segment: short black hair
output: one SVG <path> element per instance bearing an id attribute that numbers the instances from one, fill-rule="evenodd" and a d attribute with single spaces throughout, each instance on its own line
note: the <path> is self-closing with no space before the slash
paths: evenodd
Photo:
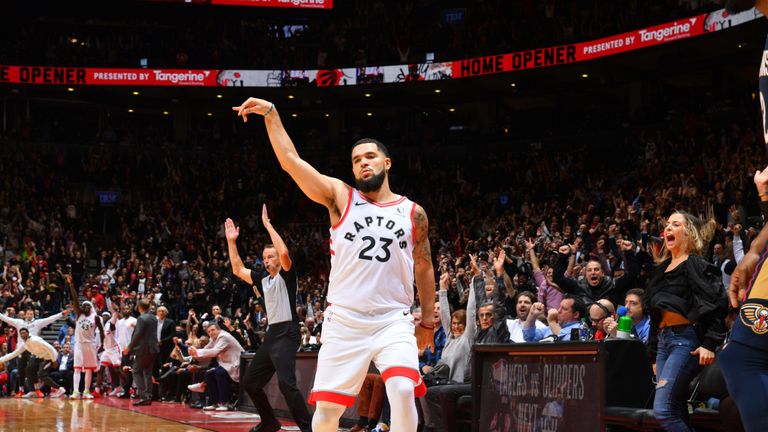
<path id="1" fill-rule="evenodd" d="M 582 297 L 567 294 L 563 296 L 562 300 L 566 300 L 570 299 L 573 300 L 572 310 L 580 315 L 578 319 L 585 318 L 587 313 L 586 310 L 586 304 Z"/>
<path id="2" fill-rule="evenodd" d="M 352 146 L 350 152 L 356 147 L 363 144 L 372 143 L 376 145 L 378 150 L 382 152 L 386 158 L 390 158 L 390 154 L 386 146 L 381 142 L 375 139 L 371 138 L 362 138 L 355 142 Z"/>

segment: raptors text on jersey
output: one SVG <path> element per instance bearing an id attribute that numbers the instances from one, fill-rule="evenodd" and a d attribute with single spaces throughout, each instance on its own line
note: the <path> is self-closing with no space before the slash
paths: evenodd
<path id="1" fill-rule="evenodd" d="M 415 203 L 402 196 L 393 202 L 381 203 L 369 201 L 356 189 L 350 188 L 349 198 L 341 220 L 330 229 L 331 270 L 329 278 L 328 303 L 360 312 L 381 313 L 395 309 L 409 308 L 414 300 L 413 245 L 413 214 Z"/>

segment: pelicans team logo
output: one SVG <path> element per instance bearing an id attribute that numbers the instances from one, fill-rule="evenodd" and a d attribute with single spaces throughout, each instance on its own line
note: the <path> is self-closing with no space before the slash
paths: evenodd
<path id="1" fill-rule="evenodd" d="M 740 319 L 744 325 L 751 328 L 753 332 L 759 335 L 765 334 L 768 330 L 768 308 L 762 305 L 753 303 L 749 303 L 742 306 L 740 312 Z"/>

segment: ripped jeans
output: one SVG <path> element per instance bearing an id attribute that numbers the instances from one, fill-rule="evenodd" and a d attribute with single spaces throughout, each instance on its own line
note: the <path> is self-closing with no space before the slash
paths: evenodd
<path id="1" fill-rule="evenodd" d="M 658 335 L 658 350 L 656 360 L 657 383 L 653 409 L 655 416 L 665 430 L 675 432 L 687 432 L 692 430 L 688 424 L 688 413 L 687 398 L 690 392 L 689 388 L 690 384 L 700 370 L 699 357 L 689 354 L 701 345 L 694 327 L 689 325 L 669 327 L 660 329 Z"/>

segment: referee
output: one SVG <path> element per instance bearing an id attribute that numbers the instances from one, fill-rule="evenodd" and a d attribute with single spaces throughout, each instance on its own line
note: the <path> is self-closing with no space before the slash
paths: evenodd
<path id="1" fill-rule="evenodd" d="M 276 371 L 280 390 L 284 397 L 294 420 L 300 429 L 307 432 L 311 431 L 311 418 L 304 398 L 297 386 L 295 371 L 296 353 L 300 343 L 300 325 L 296 310 L 297 277 L 287 247 L 282 239 L 272 226 L 268 217 L 266 204 L 262 210 L 262 221 L 270 236 L 272 243 L 265 246 L 263 250 L 263 260 L 268 276 L 259 281 L 254 279 L 253 272 L 245 268 L 237 250 L 236 241 L 239 235 L 239 227 L 236 227 L 231 219 L 226 219 L 225 228 L 230 260 L 234 274 L 249 284 L 258 286 L 265 300 L 269 323 L 263 345 L 258 349 L 242 377 L 241 382 L 261 417 L 261 423 L 252 429 L 251 432 L 276 432 L 282 429 L 263 389 Z"/>

